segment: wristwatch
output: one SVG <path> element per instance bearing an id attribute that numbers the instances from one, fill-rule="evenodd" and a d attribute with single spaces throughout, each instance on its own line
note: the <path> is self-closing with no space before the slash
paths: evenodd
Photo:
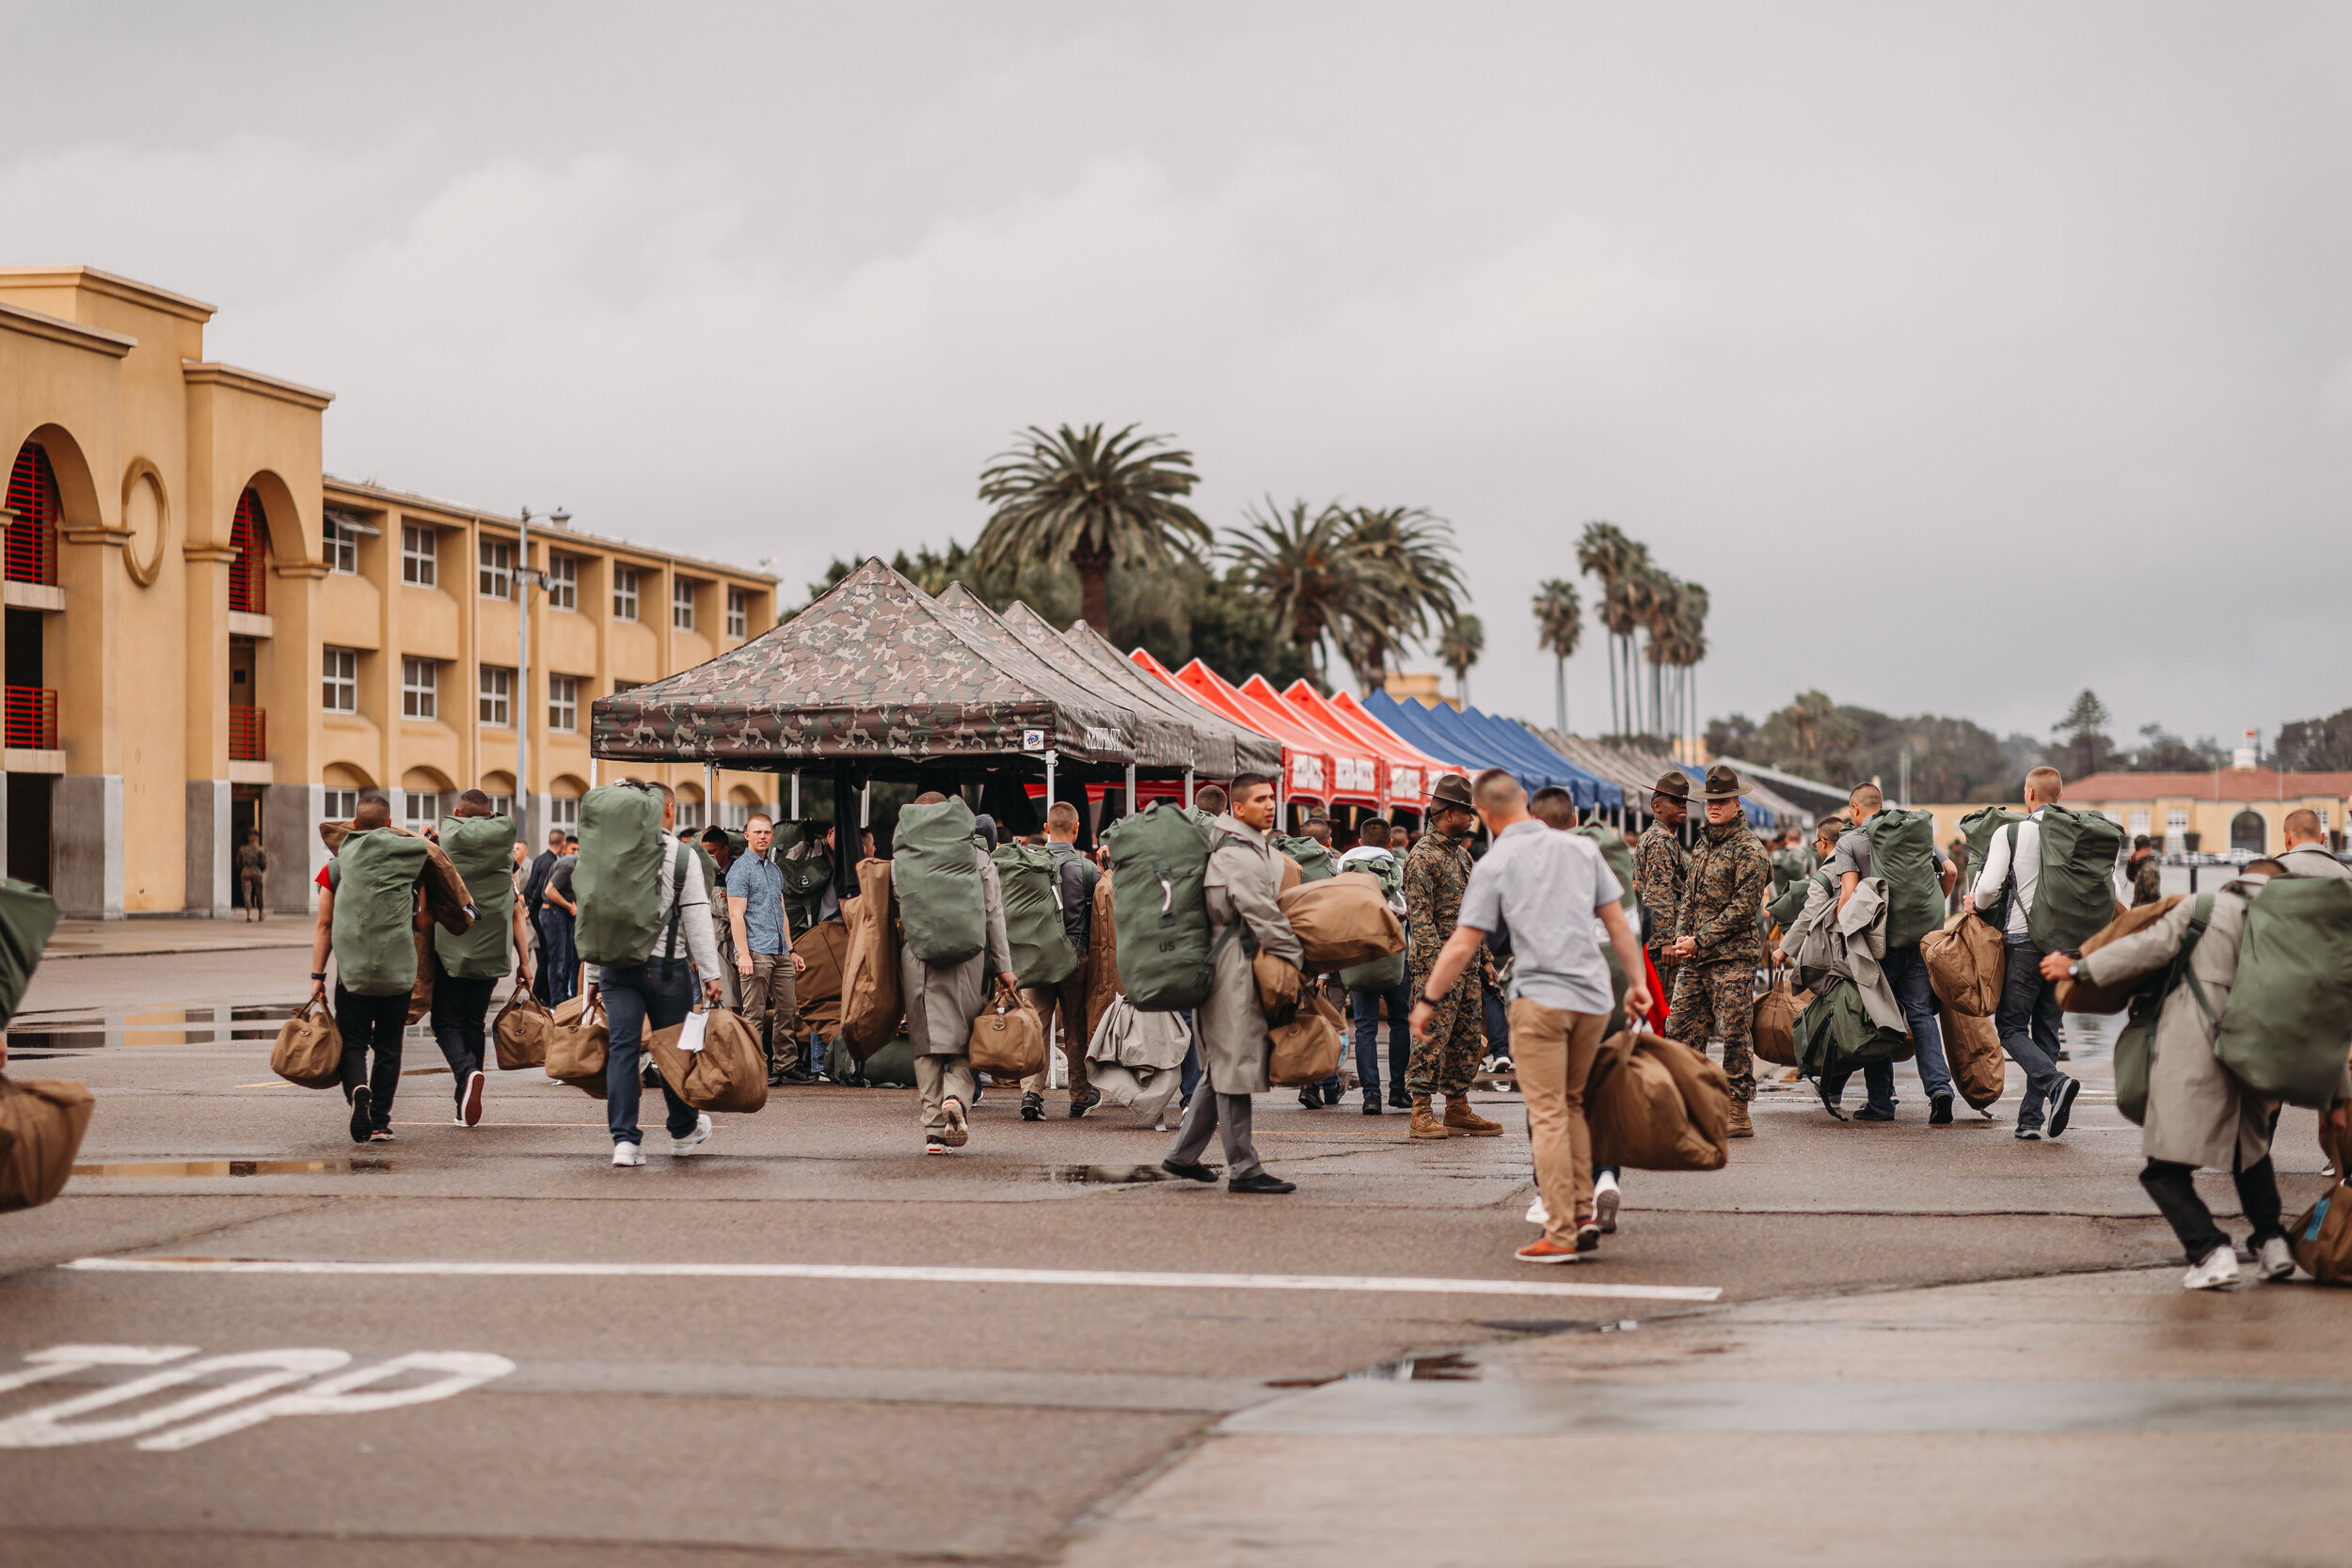
<path id="1" fill-rule="evenodd" d="M 316 972 L 311 974 L 310 977 L 316 981 L 324 981 L 327 976 L 326 972 Z"/>

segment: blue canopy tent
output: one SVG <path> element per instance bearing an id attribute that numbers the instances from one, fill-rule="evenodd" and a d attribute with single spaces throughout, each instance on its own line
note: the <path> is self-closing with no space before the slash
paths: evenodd
<path id="1" fill-rule="evenodd" d="M 1400 702 L 1383 691 L 1375 691 L 1363 701 L 1367 711 L 1418 747 L 1436 755 L 1457 757 L 1467 765 L 1506 768 L 1530 790 L 1556 784 L 1568 790 L 1580 810 L 1591 808 L 1599 801 L 1598 782 L 1577 770 L 1564 759 L 1545 760 L 1524 753 L 1490 725 L 1475 725 L 1446 705 L 1428 709 L 1416 703 Z"/>
<path id="2" fill-rule="evenodd" d="M 1589 784 L 1597 793 L 1594 804 L 1614 811 L 1625 801 L 1622 786 L 1590 771 L 1549 746 L 1522 722 L 1485 713 L 1473 706 L 1465 709 L 1463 717 L 1473 725 L 1485 727 L 1497 734 L 1519 755 Z M 1589 805 L 1578 792 L 1579 807 Z"/>

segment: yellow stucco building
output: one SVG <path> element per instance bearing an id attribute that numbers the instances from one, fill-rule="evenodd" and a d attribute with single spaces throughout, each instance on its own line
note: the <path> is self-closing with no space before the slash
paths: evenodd
<path id="1" fill-rule="evenodd" d="M 278 910 L 305 909 L 323 852 L 313 827 L 379 787 L 406 821 L 432 820 L 469 786 L 514 800 L 518 736 L 528 747 L 522 818 L 532 840 L 571 817 L 593 777 L 586 723 L 592 699 L 695 665 L 774 624 L 774 578 L 535 520 L 522 559 L 523 520 L 324 474 L 321 426 L 332 394 L 204 358 L 207 304 L 85 267 L 0 268 L 0 455 L 11 461 L 4 511 L 6 578 L 5 822 L 8 874 L 51 888 L 68 914 L 226 913 L 233 903 L 235 847 L 256 830 L 270 856 L 266 901 Z M 687 820 L 735 819 L 774 800 L 774 777 L 677 768 L 636 770 L 677 787 Z M 518 602 L 529 607 L 529 678 L 518 670 Z"/>

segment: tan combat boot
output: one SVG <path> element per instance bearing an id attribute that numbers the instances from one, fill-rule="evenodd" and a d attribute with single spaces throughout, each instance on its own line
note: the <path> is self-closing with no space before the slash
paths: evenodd
<path id="1" fill-rule="evenodd" d="M 1453 1135 L 1452 1130 L 1438 1118 L 1431 1109 L 1431 1097 L 1424 1095 L 1413 1095 L 1411 1101 L 1411 1117 L 1408 1136 L 1413 1139 L 1443 1139 Z"/>
<path id="2" fill-rule="evenodd" d="M 1471 1108 L 1467 1094 L 1450 1095 L 1442 1125 L 1454 1135 L 1487 1136 L 1500 1136 L 1503 1130 L 1501 1123 L 1479 1117 Z"/>
<path id="3" fill-rule="evenodd" d="M 1747 1102 L 1735 1101 L 1730 1105 L 1727 1135 L 1731 1138 L 1751 1137 L 1755 1135 Z"/>

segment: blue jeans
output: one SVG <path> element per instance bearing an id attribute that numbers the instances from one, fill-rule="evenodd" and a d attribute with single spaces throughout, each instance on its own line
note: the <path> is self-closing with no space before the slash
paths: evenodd
<path id="1" fill-rule="evenodd" d="M 1390 1008 L 1389 1083 L 1399 1085 L 1405 1083 L 1410 1052 L 1409 1017 L 1411 1003 L 1409 976 L 1387 992 L 1358 989 L 1350 991 L 1357 1062 L 1360 1084 L 1367 1102 L 1380 1100 L 1382 1081 L 1377 1040 L 1379 1004 L 1385 999 Z"/>
<path id="2" fill-rule="evenodd" d="M 1914 1041 L 1915 1064 L 1923 1090 L 1930 1098 L 1953 1094 L 1952 1081 L 1935 1014 L 1935 1000 L 1926 966 L 1916 944 L 1888 949 L 1881 965 L 1909 1026 Z"/>
<path id="3" fill-rule="evenodd" d="M 663 980 L 660 961 L 629 966 L 606 966 L 602 972 L 601 990 L 609 1031 L 607 1074 L 608 1122 L 614 1143 L 642 1143 L 638 1123 L 641 1095 L 640 1067 L 642 1036 L 648 1024 L 657 1031 L 681 1022 L 691 1009 L 694 987 L 691 966 L 680 958 L 674 963 L 670 978 Z M 666 1128 L 674 1138 L 690 1135 L 697 1126 L 698 1113 L 679 1098 L 665 1081 L 661 1088 L 667 1110 Z"/>
<path id="4" fill-rule="evenodd" d="M 1483 993 L 1483 1022 L 1489 1055 L 1506 1058 L 1510 1057 L 1510 1037 L 1507 1004 L 1499 992 L 1487 988 Z"/>
<path id="5" fill-rule="evenodd" d="M 2055 986 L 2043 980 L 2039 970 L 2042 954 L 2029 938 L 2009 937 L 2005 946 L 2005 984 L 1994 1020 L 2004 1050 L 2026 1072 L 2027 1081 L 2017 1117 L 2017 1128 L 2039 1128 L 2044 1121 L 2043 1102 L 2060 1076 L 2057 1067 L 2060 1013 Z"/>
<path id="6" fill-rule="evenodd" d="M 580 991 L 573 916 L 548 903 L 541 908 L 537 918 L 542 945 L 541 960 L 545 988 L 545 1001 L 551 1007 L 576 995 Z"/>

